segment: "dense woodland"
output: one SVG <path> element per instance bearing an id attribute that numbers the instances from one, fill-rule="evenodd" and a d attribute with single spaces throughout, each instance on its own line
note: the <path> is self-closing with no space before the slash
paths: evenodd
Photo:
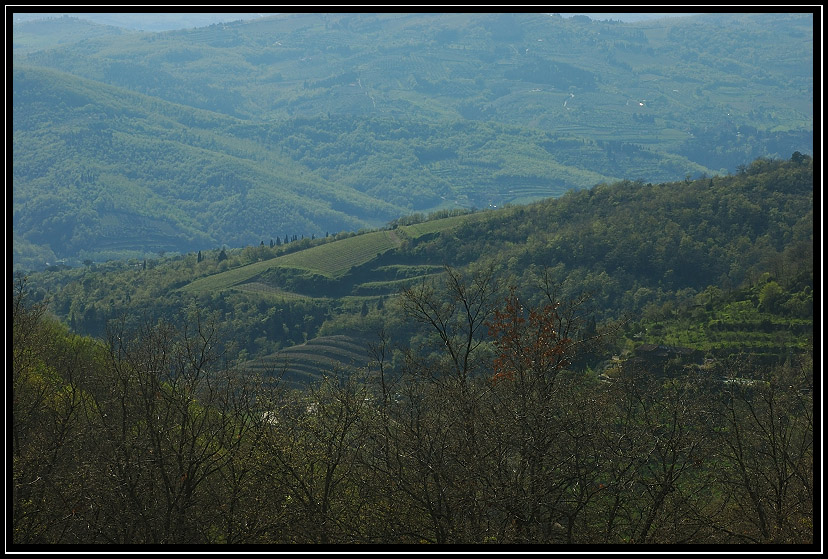
<path id="1" fill-rule="evenodd" d="M 585 544 L 812 543 L 814 530 L 813 364 L 806 353 L 769 369 L 736 359 L 724 364 L 733 382 L 704 377 L 665 378 L 635 367 L 626 368 L 609 383 L 567 367 L 573 352 L 594 339 L 580 336 L 575 303 L 562 304 L 541 288 L 546 305 L 529 309 L 514 295 L 498 300 L 491 276 L 451 274 L 435 289 L 408 289 L 401 299 L 406 316 L 437 337 L 437 343 L 406 351 L 399 374 L 391 374 L 389 345 L 381 338 L 370 347 L 375 359 L 369 368 L 343 376 L 331 374 L 304 392 L 289 392 L 224 367 L 214 326 L 195 310 L 173 323 L 162 321 L 133 332 L 115 329 L 105 341 L 79 337 L 46 316 L 41 306 L 28 304 L 24 285 L 15 293 L 13 318 L 12 531 L 13 543 L 190 544 L 215 543 L 438 543 L 581 543 Z M 487 331 L 491 344 L 480 341 Z"/>
<path id="2" fill-rule="evenodd" d="M 657 184 L 622 181 L 527 205 L 483 212 L 406 218 L 376 232 L 260 243 L 246 248 L 18 275 L 12 303 L 12 538 L 14 543 L 184 544 L 245 543 L 515 544 L 519 543 L 810 544 L 814 542 L 813 273 L 813 160 L 796 152 L 789 160 L 756 160 L 733 175 Z M 343 333 L 364 335 L 367 357 L 359 366 L 340 361 L 298 387 L 286 377 L 287 363 L 252 369 L 248 358 L 305 341 Z M 362 246 L 392 232 L 402 242 L 339 274 L 310 273 L 310 255 L 328 247 Z M 654 362 L 632 357 L 643 343 L 687 345 L 689 335 L 706 358 L 703 366 L 676 359 Z M 256 284 L 291 280 L 297 292 L 248 291 L 238 286 L 203 294 L 194 287 L 259 268 Z M 303 279 L 326 282 L 340 297 L 302 294 Z M 278 262 L 304 263 L 305 271 Z"/>

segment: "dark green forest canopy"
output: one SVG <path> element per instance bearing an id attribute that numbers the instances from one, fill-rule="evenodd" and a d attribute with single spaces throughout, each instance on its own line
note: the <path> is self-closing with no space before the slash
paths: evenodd
<path id="1" fill-rule="evenodd" d="M 813 150 L 813 14 L 720 14 L 625 24 L 537 14 L 293 14 L 163 33 L 127 32 L 70 18 L 13 25 L 13 262 L 15 269 L 41 269 L 48 263 L 94 261 L 245 245 L 276 237 L 311 236 L 375 227 L 412 212 L 493 207 L 536 200 L 623 179 L 658 182 L 727 174 L 758 157 L 787 158 L 796 151 L 810 156 Z"/>

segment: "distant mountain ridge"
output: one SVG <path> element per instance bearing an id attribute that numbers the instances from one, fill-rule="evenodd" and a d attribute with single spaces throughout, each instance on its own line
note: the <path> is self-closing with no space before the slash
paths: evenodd
<path id="1" fill-rule="evenodd" d="M 53 13 L 15 13 L 13 17 L 13 24 L 22 25 L 60 18 L 74 18 L 99 25 L 110 26 L 139 31 L 155 32 L 197 27 L 218 23 L 252 19 L 274 15 L 269 13 L 156 13 L 146 12 L 124 13 L 94 13 L 72 12 L 57 12 Z"/>
<path id="2" fill-rule="evenodd" d="M 15 268 L 42 268 L 48 262 L 93 260 L 254 244 L 284 235 L 319 235 L 376 226 L 411 212 L 522 203 L 620 179 L 662 181 L 730 172 L 759 156 L 782 157 L 813 151 L 813 20 L 810 14 L 716 14 L 630 24 L 535 14 L 295 14 L 149 34 L 100 27 L 93 35 L 87 22 L 61 17 L 25 35 L 27 48 L 15 49 L 12 74 L 13 136 L 13 239 Z"/>

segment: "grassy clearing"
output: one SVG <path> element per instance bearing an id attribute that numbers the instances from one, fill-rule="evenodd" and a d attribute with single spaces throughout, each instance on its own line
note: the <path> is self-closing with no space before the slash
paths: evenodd
<path id="1" fill-rule="evenodd" d="M 309 296 L 283 290 L 261 282 L 250 282 L 237 285 L 233 288 L 240 291 L 268 298 L 272 300 L 288 300 L 309 299 Z"/>
<path id="2" fill-rule="evenodd" d="M 269 269 L 279 267 L 307 270 L 331 278 L 339 277 L 353 267 L 369 261 L 386 251 L 399 246 L 402 241 L 393 231 L 376 231 L 312 247 L 307 249 L 259 262 L 253 263 L 194 281 L 181 289 L 189 293 L 213 292 L 235 287 L 250 281 Z"/>
<path id="3" fill-rule="evenodd" d="M 332 278 L 340 277 L 353 267 L 366 263 L 381 254 L 400 245 L 402 241 L 398 236 L 391 231 L 377 231 L 348 238 L 314 247 L 277 258 L 276 265 L 286 267 L 306 270 Z"/>
<path id="4" fill-rule="evenodd" d="M 367 263 L 387 251 L 399 247 L 406 238 L 415 238 L 428 234 L 443 231 L 457 226 L 469 219 L 473 219 L 479 214 L 469 214 L 428 221 L 413 225 L 403 226 L 396 229 L 370 232 L 323 244 L 274 258 L 250 264 L 198 279 L 183 287 L 183 291 L 192 294 L 215 292 L 232 288 L 267 295 L 283 295 L 289 298 L 290 294 L 273 287 L 269 289 L 255 281 L 256 277 L 273 268 L 281 267 L 308 271 L 333 279 L 341 277 L 354 267 Z"/>

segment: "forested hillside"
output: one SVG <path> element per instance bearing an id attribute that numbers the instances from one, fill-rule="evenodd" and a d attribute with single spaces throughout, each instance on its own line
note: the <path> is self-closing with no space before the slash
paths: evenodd
<path id="1" fill-rule="evenodd" d="M 233 247 L 284 235 L 315 236 L 374 227 L 411 212 L 492 207 L 537 200 L 615 180 L 667 181 L 729 173 L 758 157 L 787 158 L 793 152 L 813 153 L 813 14 L 722 14 L 633 23 L 610 22 L 543 14 L 396 14 L 292 14 L 162 33 L 129 32 L 69 18 L 13 24 L 12 106 L 13 144 L 13 262 L 15 269 L 42 269 L 48 265 Z"/>
<path id="2" fill-rule="evenodd" d="M 707 14 L 627 23 L 532 13 L 292 13 L 165 32 L 135 31 L 68 18 L 11 21 L 11 271 L 7 304 L 8 548 L 29 551 L 32 545 L 110 545 L 299 544 L 462 545 L 578 544 L 608 549 L 637 543 L 669 546 L 773 544 L 786 551 L 811 550 L 821 542 L 820 516 L 814 514 L 814 419 L 814 301 L 821 299 L 822 281 L 814 282 L 814 192 L 822 166 L 813 146 L 814 13 Z"/>
<path id="3" fill-rule="evenodd" d="M 37 273 L 15 280 L 12 303 L 11 544 L 502 544 L 669 545 L 784 544 L 786 549 L 811 549 L 814 543 L 813 160 L 796 152 L 789 160 L 756 160 L 736 175 L 657 184 L 622 181 L 531 204 L 475 213 L 411 217 L 375 231 L 246 247 Z"/>
<path id="4" fill-rule="evenodd" d="M 236 119 L 171 104 L 49 70 L 27 68 L 15 70 L 13 95 L 27 100 L 15 103 L 14 234 L 34 249 L 57 251 L 56 256 L 98 260 L 108 256 L 136 256 L 151 252 L 195 250 L 223 245 L 237 246 L 278 233 L 316 231 L 321 221 L 336 231 L 355 229 L 397 217 L 403 210 L 341 184 L 304 176 L 303 168 L 269 150 L 243 132 L 236 138 L 233 127 L 246 128 Z"/>
<path id="5" fill-rule="evenodd" d="M 397 220 L 378 230 L 309 238 L 269 238 L 243 248 L 204 251 L 147 260 L 137 259 L 31 274 L 37 297 L 49 297 L 53 312 L 80 333 L 104 336 L 108 321 L 123 318 L 133 325 L 163 317 L 170 319 L 189 305 L 213 313 L 234 345 L 228 357 L 252 360 L 321 335 L 343 334 L 373 337 L 382 328 L 392 331 L 400 317 L 389 304 L 404 287 L 439 277 L 445 267 L 478 269 L 492 266 L 502 286 L 513 285 L 527 294 L 546 277 L 558 287 L 561 298 L 575 298 L 585 292 L 590 293 L 589 314 L 600 323 L 631 317 L 630 336 L 641 332 L 643 322 L 655 323 L 686 308 L 712 303 L 714 299 L 753 285 L 761 291 L 769 278 L 781 289 L 772 307 L 792 320 L 813 320 L 813 159 L 796 153 L 789 161 L 759 159 L 733 175 L 665 183 L 620 181 L 529 204 L 479 212 L 446 212 Z M 401 337 L 411 334 L 403 327 Z"/>

